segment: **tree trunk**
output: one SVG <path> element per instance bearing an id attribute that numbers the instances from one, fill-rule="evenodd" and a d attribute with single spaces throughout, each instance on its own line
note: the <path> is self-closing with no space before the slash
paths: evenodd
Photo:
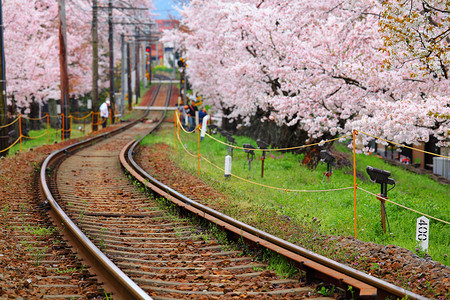
<path id="1" fill-rule="evenodd" d="M 0 130 L 0 156 L 5 156 L 9 153 L 7 149 L 9 145 L 8 140 L 8 128 L 4 127 L 7 123 L 7 103 L 6 94 L 5 61 L 4 52 L 3 31 L 3 27 L 2 4 L 0 0 L 0 126 L 3 126 Z"/>

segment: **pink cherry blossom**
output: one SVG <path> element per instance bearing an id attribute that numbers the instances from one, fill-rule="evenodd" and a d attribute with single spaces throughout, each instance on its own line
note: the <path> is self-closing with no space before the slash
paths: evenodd
<path id="1" fill-rule="evenodd" d="M 393 14 L 380 1 L 370 0 L 289 1 L 283 0 L 193 0 L 182 10 L 183 20 L 181 30 L 166 32 L 164 40 L 176 41 L 188 63 L 187 73 L 195 91 L 203 95 L 206 103 L 220 110 L 231 107 L 231 113 L 225 117 L 248 122 L 258 109 L 264 109 L 279 124 L 298 127 L 306 131 L 311 139 L 318 140 L 348 133 L 356 129 L 397 142 L 408 143 L 426 142 L 431 134 L 439 138 L 441 145 L 449 145 L 450 119 L 443 117 L 450 114 L 449 80 L 441 76 L 437 77 L 421 72 L 418 62 L 405 63 L 403 54 L 407 52 L 404 46 L 396 44 L 386 45 L 386 34 L 390 34 L 379 24 Z M 367 142 L 372 138 L 366 137 L 360 141 Z"/>
<path id="2" fill-rule="evenodd" d="M 60 98 L 60 68 L 59 64 L 58 15 L 58 2 L 53 0 L 7 0 L 2 2 L 3 13 L 6 67 L 7 91 L 9 98 L 14 97 L 19 107 L 27 108 L 34 97 L 37 102 Z M 91 43 L 92 1 L 80 0 L 66 1 L 68 67 L 70 91 L 71 98 L 91 92 L 92 83 L 92 47 Z M 108 32 L 106 0 L 99 0 L 99 49 L 100 86 L 106 87 L 108 80 Z M 135 27 L 115 25 L 115 54 L 116 63 L 120 62 L 120 33 L 131 33 Z M 149 22 L 151 11 L 126 11 L 114 10 L 113 18 L 121 18 L 140 14 L 142 22 Z M 131 1 L 121 1 L 122 5 L 129 7 L 143 7 L 154 8 L 151 0 L 141 0 Z M 115 2 L 115 7 L 121 4 Z"/>

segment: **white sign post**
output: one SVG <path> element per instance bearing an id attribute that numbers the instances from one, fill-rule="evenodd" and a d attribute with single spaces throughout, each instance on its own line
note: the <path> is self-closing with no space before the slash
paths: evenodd
<path id="1" fill-rule="evenodd" d="M 416 236 L 416 240 L 421 243 L 420 244 L 421 250 L 426 251 L 424 252 L 428 253 L 429 233 L 429 219 L 423 216 L 417 219 Z"/>
<path id="2" fill-rule="evenodd" d="M 228 154 L 225 158 L 225 178 L 227 178 L 231 176 L 232 159 L 233 158 L 229 155 Z"/>
<path id="3" fill-rule="evenodd" d="M 207 116 L 204 116 L 202 123 L 201 140 L 203 140 L 206 134 L 207 128 L 207 124 L 209 119 L 209 115 L 205 115 Z"/>
<path id="4" fill-rule="evenodd" d="M 195 122 L 197 128 L 199 124 L 199 112 L 197 111 L 195 111 Z"/>

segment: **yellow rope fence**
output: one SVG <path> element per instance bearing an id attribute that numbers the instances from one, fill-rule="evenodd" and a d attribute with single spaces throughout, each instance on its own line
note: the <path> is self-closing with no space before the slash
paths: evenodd
<path id="1" fill-rule="evenodd" d="M 287 148 L 269 149 L 250 149 L 226 143 L 214 137 L 198 127 L 197 130 L 207 136 L 213 140 L 223 145 L 236 149 L 259 151 L 282 151 L 300 149 L 324 144 L 352 137 L 354 141 L 358 133 L 364 134 L 369 136 L 400 147 L 403 147 L 420 152 L 449 159 L 450 157 L 433 153 L 387 140 L 361 131 L 356 130 L 351 134 L 329 140 L 323 141 L 317 143 L 292 147 Z M 356 226 L 356 190 L 358 189 L 372 195 L 377 197 L 377 199 L 386 201 L 405 209 L 445 224 L 450 224 L 449 222 L 429 215 L 395 202 L 386 198 L 381 197 L 362 188 L 355 184 L 354 187 L 348 187 L 335 189 L 321 190 L 303 190 L 289 189 L 271 186 L 255 182 L 238 176 L 233 174 L 229 174 L 233 177 L 245 182 L 266 188 L 289 192 L 309 192 L 313 193 L 338 191 L 354 189 L 355 193 L 355 238 L 357 233 Z M 177 139 L 186 153 L 190 156 L 194 158 L 202 159 L 215 168 L 225 173 L 224 169 L 216 165 L 202 155 L 201 155 L 198 148 L 198 155 L 192 154 L 185 146 L 179 134 L 179 127 L 186 133 L 191 135 L 196 130 L 188 131 L 184 129 L 176 112 L 175 119 L 175 130 Z M 356 152 L 356 147 L 354 143 L 353 149 L 354 153 Z M 356 174 L 354 174 L 355 178 L 356 180 Z"/>
<path id="2" fill-rule="evenodd" d="M 10 123 L 2 126 L 0 126 L 0 128 L 5 128 L 10 126 L 19 121 L 19 118 L 16 119 Z"/>
<path id="3" fill-rule="evenodd" d="M 418 214 L 421 215 L 425 216 L 431 219 L 433 219 L 439 222 L 445 223 L 450 225 L 450 222 L 443 220 L 437 218 L 426 214 L 416 210 L 400 204 L 388 199 L 388 198 L 381 197 L 381 196 L 366 190 L 358 186 L 357 189 L 363 191 L 368 194 L 375 196 L 378 198 L 395 205 L 400 207 Z"/>
<path id="4" fill-rule="evenodd" d="M 42 120 L 43 119 L 48 117 L 46 116 L 39 118 L 32 118 L 24 116 L 22 116 L 22 118 L 34 121 Z"/>
<path id="5" fill-rule="evenodd" d="M 49 134 L 46 132 L 41 135 L 32 137 L 28 136 L 21 135 L 22 138 L 29 139 L 31 140 L 40 138 Z"/>
<path id="6" fill-rule="evenodd" d="M 287 148 L 265 149 L 259 149 L 257 148 L 253 149 L 249 149 L 235 145 L 229 144 L 218 139 L 209 134 L 201 129 L 199 129 L 200 131 L 210 138 L 217 142 L 229 147 L 236 149 L 246 150 L 261 151 L 269 151 L 273 152 L 278 151 L 284 151 L 300 149 L 321 145 L 339 140 L 348 138 L 352 136 L 351 134 L 350 134 L 340 137 L 333 139 L 328 140 L 310 144 L 306 145 L 296 146 Z M 195 131 L 196 130 L 190 131 L 185 130 L 181 124 L 179 119 L 177 118 L 176 118 L 178 125 L 185 133 L 190 134 L 194 133 Z"/>
<path id="7" fill-rule="evenodd" d="M 83 117 L 76 117 L 72 115 L 70 117 L 75 120 L 82 120 L 86 119 L 95 113 L 91 112 L 90 113 Z"/>
<path id="8" fill-rule="evenodd" d="M 9 150 L 18 143 L 19 143 L 20 139 L 21 141 L 20 136 L 15 142 L 8 147 L 2 150 L 0 150 L 0 153 L 4 152 Z"/>
<path id="9" fill-rule="evenodd" d="M 442 157 L 445 158 L 450 159 L 450 157 L 430 152 L 404 145 L 378 137 L 361 131 L 356 130 L 357 133 L 360 133 L 374 138 L 391 144 L 396 145 L 396 146 L 405 148 L 420 152 L 438 157 Z"/>
<path id="10" fill-rule="evenodd" d="M 41 138 L 47 134 L 47 144 L 49 144 L 50 130 L 50 118 L 62 119 L 62 124 L 58 125 L 62 127 L 64 126 L 64 114 L 58 115 L 51 115 L 47 114 L 44 116 L 39 118 L 35 118 L 19 115 L 15 120 L 8 124 L 4 125 L 0 125 L 0 129 L 12 126 L 19 121 L 19 138 L 13 143 L 9 147 L 0 150 L 0 153 L 8 151 L 18 143 L 20 143 L 20 152 L 22 152 L 22 140 L 25 139 L 32 140 Z M 26 136 L 22 134 L 22 125 L 21 118 L 33 121 L 37 121 L 47 119 L 47 132 L 41 135 L 37 136 Z M 76 117 L 72 115 L 69 115 L 68 118 L 70 122 L 69 128 L 65 130 L 62 128 L 55 128 L 55 136 L 65 131 L 68 132 L 72 132 L 72 120 L 84 120 L 96 114 L 98 115 L 101 113 L 95 113 L 92 111 L 86 115 L 82 117 Z M 101 125 L 102 124 L 99 117 L 97 125 Z M 95 118 L 92 118 L 92 125 L 94 125 L 93 120 Z"/>
<path id="11" fill-rule="evenodd" d="M 289 189 L 271 186 L 263 184 L 248 180 L 233 174 L 231 174 L 231 176 L 248 183 L 256 185 L 267 188 L 272 189 L 288 192 L 308 192 L 312 193 L 321 192 L 329 192 L 347 190 L 353 189 L 353 187 L 340 188 L 336 189 L 318 190 L 305 190 Z M 182 147 L 188 155 L 195 158 L 197 157 L 196 155 L 191 153 L 184 145 L 178 133 L 178 139 Z M 211 162 L 203 156 L 201 156 L 201 160 L 202 159 L 211 165 L 215 168 L 222 171 L 223 172 L 225 172 L 225 170 Z"/>

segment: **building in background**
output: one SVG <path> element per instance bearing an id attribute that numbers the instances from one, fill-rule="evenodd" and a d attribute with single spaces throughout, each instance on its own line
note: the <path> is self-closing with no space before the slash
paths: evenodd
<path id="1" fill-rule="evenodd" d="M 152 65 L 162 65 L 171 68 L 175 65 L 175 46 L 173 42 L 167 43 L 162 43 L 158 42 L 158 43 L 152 45 Z M 163 19 L 161 20 L 155 20 L 157 29 L 156 31 L 158 35 L 158 39 L 162 38 L 163 31 L 168 30 L 174 29 L 179 27 L 179 21 L 174 19 Z"/>

